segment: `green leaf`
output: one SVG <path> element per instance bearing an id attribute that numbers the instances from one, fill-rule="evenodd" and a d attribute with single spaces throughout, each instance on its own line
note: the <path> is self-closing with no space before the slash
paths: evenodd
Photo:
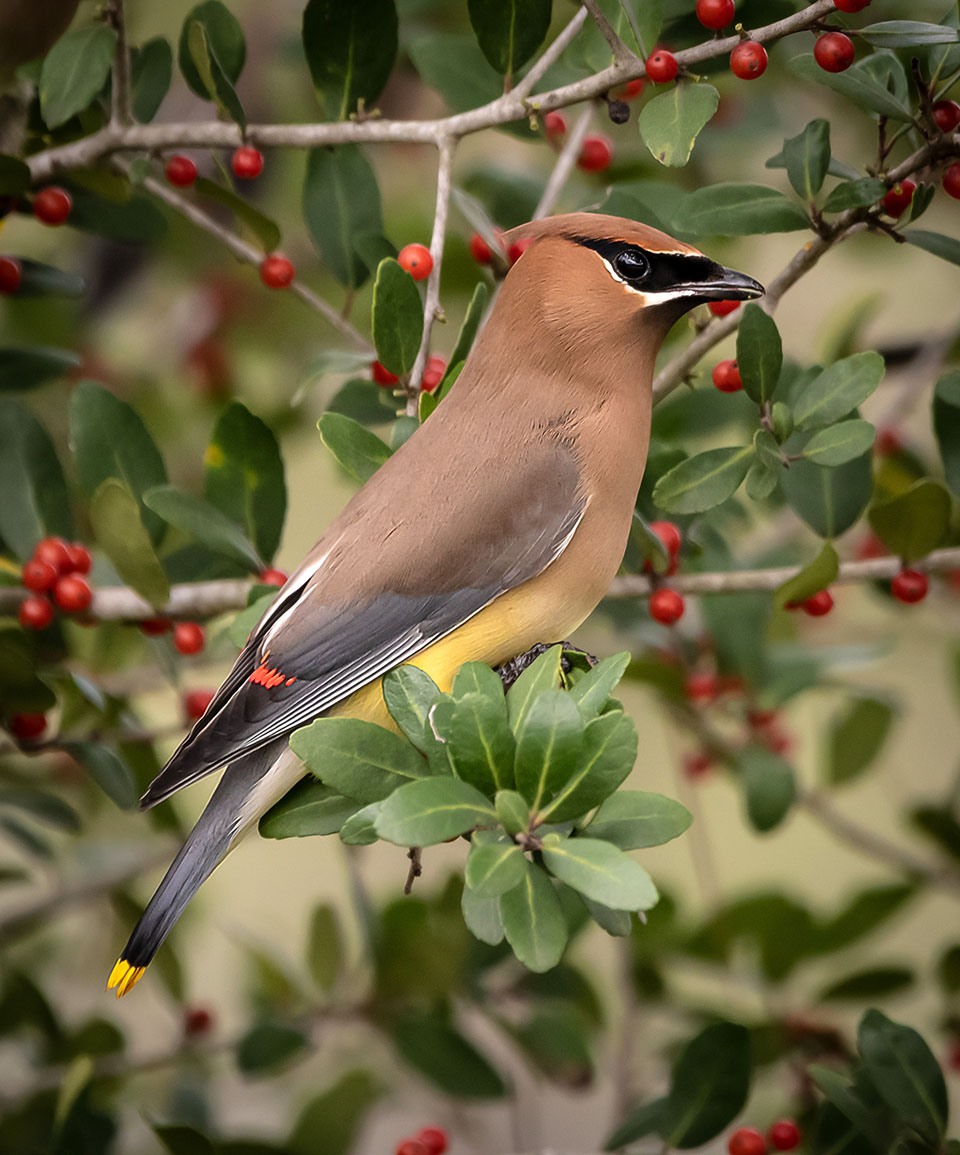
<path id="1" fill-rule="evenodd" d="M 315 90 L 329 119 L 345 120 L 356 111 L 361 100 L 367 112 L 372 109 L 383 90 L 393 68 L 398 46 L 398 22 L 394 0 L 370 0 L 362 5 L 340 3 L 336 0 L 309 0 L 303 14 L 302 43 Z"/>
<path id="2" fill-rule="evenodd" d="M 0 787 L 0 806 L 12 808 L 18 810 L 40 822 L 58 829 L 76 833 L 81 829 L 80 819 L 76 811 L 67 803 L 57 796 L 25 786 Z"/>
<path id="3" fill-rule="evenodd" d="M 825 369 L 800 391 L 799 395 L 793 399 L 795 426 L 801 430 L 815 429 L 832 424 L 856 408 L 874 392 L 884 375 L 883 358 L 873 351 L 855 354 L 837 362 Z"/>
<path id="4" fill-rule="evenodd" d="M 436 34 L 415 38 L 408 46 L 409 55 L 417 72 L 425 84 L 438 92 L 453 113 L 464 112 L 490 102 L 503 94 L 503 79 L 489 63 L 472 37 L 446 34 Z"/>
<path id="5" fill-rule="evenodd" d="M 866 1103 L 858 1092 L 860 1088 L 851 1080 L 833 1067 L 810 1064 L 807 1070 L 814 1083 L 841 1116 L 844 1123 L 848 1121 L 879 1146 L 884 1146 L 884 1141 L 879 1131 L 883 1129 L 882 1115 L 879 1122 L 874 1103 Z M 844 1142 L 841 1149 L 846 1150 L 848 1145 Z M 818 1143 L 818 1150 L 825 1149 Z"/>
<path id="6" fill-rule="evenodd" d="M 638 742 L 637 731 L 631 719 L 623 713 L 613 712 L 594 719 L 585 727 L 582 752 L 566 781 L 553 800 L 542 809 L 537 817 L 542 821 L 560 822 L 579 818 L 611 795 L 629 775 L 636 759 Z"/>
<path id="7" fill-rule="evenodd" d="M 439 744 L 427 724 L 430 710 L 440 695 L 440 690 L 426 673 L 414 665 L 404 664 L 387 673 L 382 680 L 382 690 L 386 706 L 393 719 L 410 742 L 426 755 L 435 750 Z"/>
<path id="8" fill-rule="evenodd" d="M 519 961 L 532 971 L 540 973 L 550 970 L 559 962 L 568 938 L 567 924 L 555 889 L 547 874 L 538 866 L 525 859 L 525 873 L 520 885 L 500 897 L 500 910 L 506 938 Z"/>
<path id="9" fill-rule="evenodd" d="M 654 486 L 653 501 L 666 512 L 681 514 L 705 512 L 731 497 L 743 481 L 753 458 L 753 445 L 728 447 L 708 450 L 687 459 L 663 474 Z"/>
<path id="10" fill-rule="evenodd" d="M 503 1097 L 507 1091 L 503 1078 L 485 1057 L 458 1031 L 447 1020 L 436 1013 L 409 1010 L 394 1022 L 392 1032 L 393 1040 L 403 1059 L 448 1095 L 462 1099 L 493 1099 Z"/>
<path id="11" fill-rule="evenodd" d="M 504 940 L 504 930 L 498 898 L 482 898 L 468 887 L 464 887 L 461 899 L 461 910 L 464 922 L 474 937 L 490 946 L 496 946 Z"/>
<path id="12" fill-rule="evenodd" d="M 873 490 L 870 453 L 841 466 L 825 468 L 803 460 L 794 461 L 789 470 L 783 471 L 780 480 L 781 489 L 789 505 L 815 533 L 825 538 L 835 538 L 842 534 L 856 522 L 870 500 Z M 799 438 L 798 448 L 803 447 Z"/>
<path id="13" fill-rule="evenodd" d="M 875 440 L 876 428 L 868 422 L 860 419 L 850 419 L 823 429 L 816 433 L 805 445 L 802 452 L 805 459 L 823 466 L 833 467 L 841 465 L 861 456 L 870 450 Z"/>
<path id="14" fill-rule="evenodd" d="M 911 821 L 918 831 L 935 844 L 939 850 L 955 860 L 960 861 L 960 822 L 949 807 L 922 806 L 915 809 L 911 814 Z"/>
<path id="15" fill-rule="evenodd" d="M 514 736 L 509 724 L 505 699 L 501 691 L 496 699 L 479 692 L 467 693 L 458 699 L 442 721 L 437 720 L 437 732 L 446 742 L 446 752 L 454 775 L 488 795 L 513 785 L 513 768 L 515 748 Z M 499 683 L 497 676 L 490 671 L 491 675 Z"/>
<path id="16" fill-rule="evenodd" d="M 748 818 L 756 831 L 763 833 L 769 832 L 782 822 L 796 799 L 796 785 L 792 766 L 781 757 L 765 747 L 753 744 L 746 747 L 738 760 L 738 769 L 742 777 Z"/>
<path id="17" fill-rule="evenodd" d="M 0 506 L 0 539 L 23 561 L 28 560 L 39 541 L 49 535 L 72 537 L 74 528 L 66 482 L 53 442 L 46 430 L 28 409 L 11 400 L 1 400 L 0 405 L 0 492 L 3 496 Z"/>
<path id="18" fill-rule="evenodd" d="M 15 348 L 9 347 L 0 349 L 0 391 L 22 391 L 34 388 L 48 381 L 59 378 L 80 366 L 82 360 L 72 352 L 51 347 Z"/>
<path id="19" fill-rule="evenodd" d="M 341 827 L 339 832 L 340 840 L 346 845 L 371 845 L 379 840 L 375 825 L 380 806 L 379 801 L 367 805 L 346 819 Z"/>
<path id="20" fill-rule="evenodd" d="M 944 950 L 939 959 L 937 966 L 937 977 L 943 991 L 948 994 L 955 994 L 960 988 L 960 945 L 956 944 Z"/>
<path id="21" fill-rule="evenodd" d="M 32 176 L 29 166 L 23 161 L 17 157 L 4 154 L 0 154 L 0 195 L 16 197 L 28 194 L 32 185 Z"/>
<path id="22" fill-rule="evenodd" d="M 645 104 L 638 117 L 638 126 L 642 140 L 654 158 L 666 166 L 683 166 L 688 162 L 698 135 L 715 113 L 719 102 L 719 94 L 713 86 L 705 83 L 675 85 L 670 91 L 656 96 Z"/>
<path id="23" fill-rule="evenodd" d="M 393 258 L 387 258 L 379 263 L 373 293 L 372 328 L 378 359 L 390 372 L 403 376 L 412 369 L 421 342 L 423 329 L 423 305 L 414 280 Z"/>
<path id="24" fill-rule="evenodd" d="M 196 192 L 230 210 L 238 221 L 245 226 L 267 252 L 275 250 L 280 245 L 281 233 L 279 227 L 274 221 L 266 216 L 233 190 L 204 177 L 197 177 L 193 186 Z"/>
<path id="25" fill-rule="evenodd" d="M 341 145 L 334 148 L 316 148 L 309 153 L 302 199 L 302 211 L 309 233 L 323 261 L 336 280 L 346 288 L 356 288 L 363 284 L 369 274 L 368 267 L 355 251 L 354 239 L 365 234 L 383 234 L 380 195 L 375 175 L 364 153 L 355 145 Z"/>
<path id="26" fill-rule="evenodd" d="M 853 699 L 843 714 L 833 720 L 830 730 L 826 774 L 827 781 L 834 785 L 844 784 L 854 780 L 874 761 L 884 744 L 894 719 L 894 711 L 888 703 L 874 698 L 862 697 Z"/>
<path id="27" fill-rule="evenodd" d="M 860 1021 L 858 1033 L 858 1048 L 868 1075 L 885 1102 L 896 1114 L 901 1121 L 915 1130 L 929 1143 L 937 1147 L 943 1138 L 948 1113 L 946 1088 L 941 1067 L 920 1034 L 911 1028 L 894 1022 L 878 1010 L 869 1009 Z"/>
<path id="28" fill-rule="evenodd" d="M 830 953 L 848 946 L 874 931 L 890 918 L 918 893 L 917 887 L 911 883 L 868 888 L 854 896 L 834 917 L 826 922 L 815 932 L 810 943 L 811 953 Z"/>
<path id="29" fill-rule="evenodd" d="M 280 541 L 286 509 L 286 491 L 283 462 L 276 439 L 270 429 L 240 403 L 235 401 L 230 404 L 217 421 L 204 457 L 204 493 L 207 501 L 242 529 L 247 539 L 253 543 L 259 556 L 268 562 L 273 558 Z"/>
<path id="30" fill-rule="evenodd" d="M 584 742 L 584 725 L 579 710 L 567 693 L 557 690 L 545 690 L 534 699 L 517 731 L 515 772 L 517 788 L 536 812 L 572 775 Z"/>
<path id="31" fill-rule="evenodd" d="M 320 781 L 350 798 L 366 804 L 384 799 L 399 786 L 428 774 L 427 764 L 412 746 L 392 731 L 357 718 L 341 717 L 323 717 L 294 732 L 290 740 L 290 747 Z"/>
<path id="32" fill-rule="evenodd" d="M 571 698 L 578 706 L 584 722 L 590 722 L 598 715 L 607 702 L 626 671 L 631 659 L 630 651 L 624 651 L 603 660 L 591 669 L 576 682 L 569 692 Z"/>
<path id="33" fill-rule="evenodd" d="M 821 68 L 812 53 L 795 56 L 788 63 L 789 68 L 805 82 L 822 84 L 843 95 L 862 108 L 901 121 L 909 121 L 913 115 L 908 103 L 898 98 L 861 66 L 855 65 L 841 73 L 829 73 Z"/>
<path id="34" fill-rule="evenodd" d="M 439 400 L 446 396 L 455 380 L 453 374 L 457 365 L 465 361 L 471 349 L 489 302 L 490 294 L 488 287 L 484 282 L 479 282 L 475 287 L 455 345 L 448 362 L 448 367 L 436 391 L 436 395 Z M 426 393 L 422 396 L 431 396 Z"/>
<path id="35" fill-rule="evenodd" d="M 512 729 L 517 734 L 529 710 L 539 694 L 548 689 L 555 689 L 560 683 L 560 665 L 562 648 L 558 644 L 549 648 L 524 670 L 511 687 L 507 694 L 508 713 Z"/>
<path id="36" fill-rule="evenodd" d="M 359 1069 L 346 1072 L 330 1087 L 309 1101 L 299 1114 L 286 1144 L 292 1155 L 315 1155 L 322 1150 L 324 1155 L 347 1155 L 352 1148 L 364 1119 L 372 1107 L 384 1095 L 384 1088 L 376 1078 L 367 1071 Z"/>
<path id="37" fill-rule="evenodd" d="M 232 83 L 221 65 L 211 44 L 204 26 L 199 20 L 192 20 L 187 29 L 187 45 L 190 57 L 202 82 L 205 97 L 214 101 L 222 118 L 232 119 L 244 133 L 247 124 L 246 116 Z"/>
<path id="38" fill-rule="evenodd" d="M 473 786 L 453 777 L 435 776 L 410 783 L 393 792 L 381 805 L 375 824 L 377 832 L 381 838 L 401 846 L 425 846 L 439 843 L 463 833 L 475 826 L 496 823 L 496 813 L 491 802 Z"/>
<path id="39" fill-rule="evenodd" d="M 541 1010 L 513 1028 L 510 1033 L 534 1068 L 547 1078 L 558 1089 L 568 1088 L 573 1091 L 589 1086 L 594 1079 L 594 1066 L 591 1050 L 591 1027 L 579 1017 L 569 1014 L 565 1006 L 555 1010 Z"/>
<path id="40" fill-rule="evenodd" d="M 876 203 L 885 195 L 886 187 L 884 182 L 874 177 L 842 182 L 834 187 L 828 195 L 823 206 L 823 212 L 839 212 L 851 208 L 866 207 Z"/>
<path id="41" fill-rule="evenodd" d="M 79 297 L 86 291 L 86 283 L 83 277 L 75 273 L 71 273 L 41 262 L 22 257 L 16 257 L 21 266 L 21 280 L 17 293 L 18 298 L 57 295 L 69 297 Z M 72 359 L 75 354 L 58 350 L 53 352 L 61 358 L 68 357 Z"/>
<path id="42" fill-rule="evenodd" d="M 214 552 L 229 558 L 257 573 L 264 568 L 264 562 L 253 545 L 233 520 L 208 501 L 170 485 L 160 485 L 147 490 L 143 495 L 144 504 L 169 524 L 174 526 L 203 544 Z"/>
<path id="43" fill-rule="evenodd" d="M 807 202 L 812 202 L 820 190 L 827 173 L 831 157 L 829 121 L 817 119 L 810 122 L 798 136 L 784 141 L 783 154 L 788 177 L 795 192 Z"/>
<path id="44" fill-rule="evenodd" d="M 860 37 L 873 46 L 883 48 L 910 47 L 924 45 L 956 43 L 958 39 L 957 31 L 944 25 L 912 20 L 889 20 L 865 26 L 859 30 Z"/>
<path id="45" fill-rule="evenodd" d="M 803 210 L 778 190 L 759 184 L 726 182 L 696 189 L 681 200 L 672 222 L 672 228 L 683 233 L 698 235 L 748 235 L 791 231 L 808 227 L 809 222 Z"/>
<path id="46" fill-rule="evenodd" d="M 651 1134 L 659 1131 L 665 1118 L 668 1099 L 664 1096 L 634 1109 L 606 1140 L 603 1151 L 617 1151 Z"/>
<path id="47" fill-rule="evenodd" d="M 499 790 L 494 797 L 495 808 L 499 821 L 508 834 L 514 835 L 528 830 L 530 825 L 530 807 L 519 793 L 513 790 Z"/>
<path id="48" fill-rule="evenodd" d="M 692 815 L 681 803 L 653 792 L 626 790 L 612 795 L 603 802 L 583 832 L 591 838 L 604 840 L 626 851 L 661 845 L 674 839 L 687 830 L 692 822 Z"/>
<path id="49" fill-rule="evenodd" d="M 955 371 L 940 378 L 934 390 L 933 405 L 933 423 L 947 483 L 954 494 L 960 494 L 960 371 Z"/>
<path id="50" fill-rule="evenodd" d="M 483 832 L 477 832 L 473 837 L 473 841 L 466 860 L 465 875 L 466 885 L 482 898 L 495 898 L 514 888 L 522 881 L 525 871 L 525 860 L 519 846 L 511 840 L 481 841 L 479 835 Z"/>
<path id="51" fill-rule="evenodd" d="M 818 556 L 808 565 L 778 588 L 775 594 L 774 604 L 780 608 L 803 602 L 835 581 L 839 571 L 839 561 L 836 551 L 831 542 L 825 542 Z"/>
<path id="52" fill-rule="evenodd" d="M 771 400 L 775 392 L 782 368 L 782 344 L 777 326 L 772 317 L 756 304 L 750 303 L 744 307 L 737 335 L 736 349 L 737 363 L 747 396 L 761 405 Z"/>
<path id="53" fill-rule="evenodd" d="M 166 1125 L 150 1124 L 152 1131 L 166 1150 L 172 1155 L 216 1155 L 216 1150 L 212 1141 L 201 1131 L 186 1125 Z"/>
<path id="54" fill-rule="evenodd" d="M 360 804 L 354 798 L 349 798 L 313 779 L 306 777 L 299 782 L 261 817 L 258 828 L 261 836 L 274 839 L 333 834 L 338 832 L 346 821 L 360 809 Z"/>
<path id="55" fill-rule="evenodd" d="M 550 25 L 552 0 L 467 0 L 470 21 L 480 47 L 489 63 L 502 75 L 513 76 L 533 55 L 543 42 Z"/>
<path id="56" fill-rule="evenodd" d="M 165 606 L 169 597 L 169 581 L 152 543 L 141 515 L 141 508 L 127 485 L 118 479 L 108 478 L 98 488 L 90 501 L 89 517 L 97 542 L 109 558 L 122 581 L 158 609 Z"/>
<path id="57" fill-rule="evenodd" d="M 189 38 L 191 25 L 196 22 L 201 25 L 209 51 L 216 59 L 226 79 L 231 85 L 236 83 L 242 71 L 245 60 L 246 47 L 242 27 L 226 6 L 218 0 L 206 0 L 189 11 L 184 20 L 179 41 L 178 54 L 179 67 L 188 85 L 194 93 L 204 99 L 209 99 L 209 92 L 198 70 L 190 51 Z"/>
<path id="58" fill-rule="evenodd" d="M 68 186 L 73 202 L 69 220 L 69 226 L 113 240 L 128 243 L 151 243 L 160 239 L 165 235 L 167 227 L 166 219 L 160 208 L 146 195 L 131 192 L 130 185 L 125 185 L 123 197 L 99 195 L 70 181 Z"/>
<path id="59" fill-rule="evenodd" d="M 55 129 L 88 106 L 102 89 L 110 73 L 116 46 L 116 32 L 106 24 L 98 22 L 75 27 L 59 38 L 47 54 L 41 68 L 39 87 L 40 108 L 44 121 L 49 128 Z"/>
<path id="60" fill-rule="evenodd" d="M 688 1043 L 674 1066 L 670 1090 L 658 1126 L 658 1132 L 668 1145 L 684 1149 L 701 1146 L 717 1136 L 741 1112 L 749 1093 L 752 1065 L 750 1037 L 745 1027 L 728 1022 L 719 1022 L 707 1027 Z"/>
<path id="61" fill-rule="evenodd" d="M 335 909 L 329 903 L 316 906 L 312 914 L 308 931 L 307 960 L 311 976 L 320 990 L 327 992 L 334 988 L 342 972 L 344 959 L 341 941 L 341 929 Z"/>
<path id="62" fill-rule="evenodd" d="M 590 837 L 566 838 L 556 833 L 544 836 L 542 854 L 544 864 L 559 879 L 588 898 L 616 910 L 647 910 L 655 905 L 659 896 L 649 874 L 621 850 L 609 842 Z"/>
<path id="63" fill-rule="evenodd" d="M 908 564 L 924 557 L 941 544 L 949 531 L 952 505 L 949 493 L 938 483 L 921 479 L 899 496 L 871 507 L 868 517 L 871 528 L 892 553 L 902 558 Z"/>
<path id="64" fill-rule="evenodd" d="M 138 793 L 132 773 L 124 761 L 109 747 L 101 743 L 90 741 L 77 742 L 70 741 L 61 743 L 63 749 L 73 757 L 87 772 L 101 790 L 121 809 L 131 809 L 136 806 Z"/>
<path id="65" fill-rule="evenodd" d="M 745 483 L 745 491 L 749 499 L 753 501 L 762 501 L 769 497 L 776 488 L 779 477 L 779 468 L 775 470 L 771 468 L 761 459 L 755 458 L 748 471 Z"/>
<path id="66" fill-rule="evenodd" d="M 131 53 L 131 100 L 133 116 L 141 124 L 149 123 L 156 114 L 169 89 L 172 78 L 173 59 L 170 44 L 162 37 L 155 37 Z"/>
<path id="67" fill-rule="evenodd" d="M 72 391 L 69 404 L 70 440 L 79 486 L 89 500 L 105 479 L 114 478 L 123 481 L 139 504 L 142 521 L 153 543 L 157 544 L 165 533 L 164 521 L 144 505 L 142 496 L 145 490 L 166 483 L 167 476 L 160 453 L 138 414 L 127 404 L 93 381 L 81 381 Z"/>
<path id="68" fill-rule="evenodd" d="M 253 1027 L 241 1040 L 237 1048 L 236 1056 L 238 1068 L 246 1074 L 276 1072 L 286 1067 L 298 1056 L 309 1048 L 309 1041 L 302 1031 L 284 1024 L 272 1022 L 263 1022 Z"/>
<path id="69" fill-rule="evenodd" d="M 960 265 L 960 240 L 953 237 L 914 228 L 901 234 L 907 242 L 953 264 Z"/>
<path id="70" fill-rule="evenodd" d="M 916 978 L 912 969 L 896 966 L 882 966 L 869 968 L 857 971 L 831 983 L 821 991 L 817 998 L 821 1002 L 850 1000 L 857 1001 L 870 1001 L 899 993 L 913 985 Z"/>
<path id="71" fill-rule="evenodd" d="M 321 439 L 347 473 L 355 480 L 362 483 L 369 479 L 393 452 L 379 437 L 352 419 L 336 413 L 329 412 L 322 415 L 317 424 Z"/>

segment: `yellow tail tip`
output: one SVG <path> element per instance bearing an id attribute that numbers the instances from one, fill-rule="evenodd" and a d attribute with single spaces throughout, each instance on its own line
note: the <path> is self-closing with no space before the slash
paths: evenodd
<path id="1" fill-rule="evenodd" d="M 121 957 L 112 970 L 107 983 L 106 990 L 116 989 L 116 997 L 120 998 L 132 990 L 143 974 L 146 968 L 141 966 L 134 966 Z"/>

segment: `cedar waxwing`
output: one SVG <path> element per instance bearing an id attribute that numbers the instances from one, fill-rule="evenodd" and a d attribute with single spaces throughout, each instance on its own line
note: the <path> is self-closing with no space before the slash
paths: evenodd
<path id="1" fill-rule="evenodd" d="M 647 454 L 655 357 L 670 326 L 702 300 L 759 297 L 763 286 L 654 229 L 610 216 L 577 212 L 544 220 L 509 232 L 506 241 L 529 237 L 533 242 L 514 265 L 452 391 L 424 424 L 355 495 L 269 606 L 213 701 L 142 798 L 144 809 L 226 764 L 220 784 L 147 907 L 108 980 L 119 996 L 132 988 L 194 893 L 238 838 L 304 775 L 304 766 L 287 747 L 289 734 L 323 714 L 349 715 L 392 726 L 379 688 L 382 676 L 401 663 L 414 663 L 446 691 L 462 663 L 473 660 L 496 666 L 539 643 L 567 637 L 598 604 L 622 561 Z"/>

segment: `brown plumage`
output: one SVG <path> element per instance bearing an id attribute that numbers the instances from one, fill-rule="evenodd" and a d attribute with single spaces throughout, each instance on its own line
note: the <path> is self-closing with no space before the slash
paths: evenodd
<path id="1" fill-rule="evenodd" d="M 584 213 L 551 218 L 509 233 L 534 239 L 512 270 L 452 392 L 421 427 L 351 500 L 278 595 L 209 708 L 144 796 L 146 806 L 226 763 L 231 764 L 209 805 L 183 853 L 153 917 L 149 908 L 120 961 L 119 993 L 131 987 L 183 905 L 233 841 L 303 774 L 303 767 L 285 748 L 288 733 L 326 711 L 388 721 L 379 687 L 383 673 L 407 660 L 423 668 L 444 690 L 467 659 L 498 664 L 535 644 L 568 636 L 598 603 L 622 560 L 648 448 L 655 357 L 669 328 L 682 313 L 708 297 L 759 296 L 758 283 L 715 264 L 691 247 L 636 222 Z M 187 881 L 175 886 L 177 869 Z"/>

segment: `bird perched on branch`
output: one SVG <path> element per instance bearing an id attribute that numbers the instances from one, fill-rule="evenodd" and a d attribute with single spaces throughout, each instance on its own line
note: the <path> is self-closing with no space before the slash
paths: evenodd
<path id="1" fill-rule="evenodd" d="M 759 282 L 719 265 L 690 246 L 634 221 L 578 212 L 543 220 L 507 233 L 507 241 L 533 240 L 507 276 L 495 306 L 450 394 L 423 425 L 356 494 L 277 595 L 207 709 L 141 800 L 146 809 L 215 770 L 226 767 L 217 789 L 147 907 L 108 980 L 119 996 L 130 991 L 196 890 L 240 836 L 305 774 L 304 766 L 286 746 L 291 733 L 321 715 L 345 715 L 388 724 L 380 678 L 401 663 L 414 663 L 446 691 L 460 665 L 471 660 L 497 665 L 540 642 L 567 637 L 598 604 L 622 561 L 647 454 L 655 357 L 672 323 L 701 301 L 762 296 Z"/>

